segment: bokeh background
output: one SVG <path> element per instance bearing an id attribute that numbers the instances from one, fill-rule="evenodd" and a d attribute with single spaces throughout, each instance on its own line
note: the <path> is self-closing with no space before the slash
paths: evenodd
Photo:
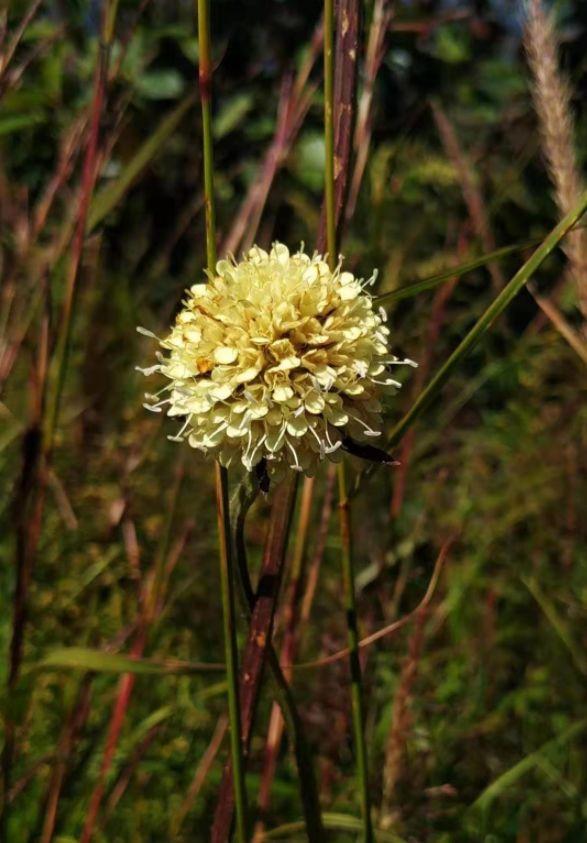
<path id="1" fill-rule="evenodd" d="M 220 743 L 226 710 L 222 674 L 179 670 L 176 662 L 220 662 L 223 654 L 212 469 L 200 455 L 167 440 L 175 423 L 143 410 L 143 393 L 156 387 L 134 369 L 154 363 L 155 343 L 135 332 L 138 324 L 161 335 L 205 264 L 195 12 L 191 2 L 120 0 L 98 147 L 98 166 L 78 280 L 70 353 L 29 594 L 22 667 L 2 702 L 17 713 L 7 842 L 79 841 L 101 779 L 104 785 L 90 839 L 110 842 L 206 840 L 227 746 Z M 581 841 L 587 839 L 586 755 L 587 485 L 585 362 L 527 290 L 521 293 L 396 451 L 402 465 L 375 473 L 356 500 L 354 518 L 360 623 L 365 635 L 407 614 L 423 599 L 441 545 L 453 539 L 439 583 L 425 613 L 364 653 L 371 786 L 379 824 L 394 839 L 409 841 Z M 388 291 L 513 244 L 517 251 L 390 307 L 391 346 L 421 363 L 389 406 L 390 428 L 522 262 L 557 219 L 522 41 L 523 7 L 514 2 L 367 2 L 363 36 L 381 49 L 362 56 L 358 100 L 368 118 L 357 138 L 367 160 L 353 170 L 349 217 L 341 249 L 352 269 L 366 277 L 379 268 L 377 292 Z M 0 78 L 1 358 L 0 437 L 0 642 L 9 654 L 19 530 L 23 523 L 22 468 L 37 417 L 43 350 L 54 344 L 77 214 L 101 9 L 98 0 L 51 0 L 35 5 L 11 56 L 7 48 L 31 6 L 17 0 L 5 11 L 4 64 Z M 215 59 L 214 124 L 220 248 L 238 253 L 250 243 L 316 244 L 323 184 L 321 61 L 317 31 L 320 3 L 213 0 L 212 25 Z M 295 674 L 294 689 L 316 757 L 323 805 L 327 811 L 356 814 L 347 667 L 341 663 Z M 298 661 L 340 650 L 345 641 L 335 514 L 327 519 L 332 487 L 325 472 L 316 478 L 305 568 L 317 575 L 313 606 L 300 634 Z M 578 1 L 555 3 L 561 64 L 571 83 L 576 153 L 581 167 L 587 142 L 585 114 L 587 7 Z M 575 284 L 559 250 L 540 268 L 535 288 L 585 343 Z M 285 739 L 265 820 L 269 829 L 301 818 L 295 763 Z M 253 803 L 262 771 L 271 695 L 267 684 L 256 722 L 248 779 Z M 261 498 L 249 517 L 248 536 L 253 567 L 260 557 L 271 501 Z M 141 656 L 163 667 L 149 675 L 119 673 L 99 653 Z M 158 578 L 156 609 L 144 615 L 154 579 Z M 329 839 L 354 840 L 358 834 L 338 830 Z M 1 661 L 2 687 L 8 683 L 8 656 Z"/>

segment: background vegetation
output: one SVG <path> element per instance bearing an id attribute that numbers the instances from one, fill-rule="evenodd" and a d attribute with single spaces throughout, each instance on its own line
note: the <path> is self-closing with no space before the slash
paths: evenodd
<path id="1" fill-rule="evenodd" d="M 8 793 L 7 842 L 206 840 L 227 746 L 223 673 L 193 665 L 223 661 L 212 470 L 199 455 L 166 440 L 174 426 L 142 408 L 146 381 L 134 368 L 150 364 L 154 347 L 134 326 L 162 333 L 205 262 L 194 8 L 190 2 L 119 3 L 95 162 L 96 184 L 84 194 L 83 161 L 88 147 L 101 4 L 49 0 L 31 5 L 15 1 L 5 13 L 0 88 L 1 345 L 0 637 L 9 655 L 19 562 L 32 559 L 22 663 L 14 679 L 8 654 L 1 667 L 13 760 Z M 579 841 L 587 839 L 585 716 L 587 594 L 585 324 L 562 251 L 543 264 L 532 291 L 523 291 L 396 450 L 402 465 L 375 473 L 355 502 L 354 528 L 361 631 L 366 635 L 410 613 L 424 598 L 441 547 L 452 540 L 439 581 L 429 602 L 402 628 L 364 651 L 371 793 L 383 839 L 423 841 Z M 392 347 L 420 362 L 388 409 L 390 428 L 529 253 L 558 219 L 522 44 L 522 10 L 507 2 L 367 2 L 363 38 L 376 47 L 362 57 L 359 93 L 358 149 L 369 152 L 361 180 L 359 156 L 342 251 L 359 275 L 379 267 L 378 292 L 386 292 L 512 244 L 520 249 L 391 306 Z M 324 162 L 318 3 L 214 0 L 216 179 L 221 250 L 280 241 L 314 247 L 319 224 Z M 356 817 L 347 666 L 342 662 L 294 671 L 293 687 L 316 758 L 324 810 Z M 305 558 L 302 604 L 318 575 L 313 604 L 299 636 L 297 662 L 341 650 L 345 642 L 336 526 L 329 522 L 333 485 L 325 473 L 316 479 Z M 84 196 L 91 198 L 73 305 L 71 348 L 55 435 L 45 454 L 44 500 L 31 466 L 47 378 L 46 357 L 56 344 L 75 259 L 75 230 Z M 582 3 L 556 3 L 561 60 L 578 106 L 585 92 L 586 9 Z M 301 817 L 294 759 L 285 739 L 264 820 L 269 830 Z M 253 797 L 263 774 L 271 688 L 259 708 L 247 779 Z M 247 528 L 253 566 L 261 555 L 269 509 L 265 497 L 256 503 Z M 577 108 L 575 137 L 579 160 L 586 145 L 587 122 Z M 30 554 L 40 499 L 42 526 L 36 552 Z M 331 840 L 356 840 L 357 831 L 329 831 Z M 302 832 L 284 830 L 284 840 L 304 839 Z M 130 665 L 114 654 L 142 659 Z"/>

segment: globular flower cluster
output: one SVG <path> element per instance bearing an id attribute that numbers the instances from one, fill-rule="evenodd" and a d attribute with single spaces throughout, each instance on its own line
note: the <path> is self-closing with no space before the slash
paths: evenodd
<path id="1" fill-rule="evenodd" d="M 170 382 L 145 407 L 184 419 L 175 440 L 184 440 L 228 466 L 239 459 L 249 472 L 264 458 L 270 476 L 281 474 L 288 467 L 311 474 L 323 458 L 337 459 L 346 441 L 367 442 L 381 434 L 381 392 L 400 386 L 390 375 L 390 366 L 401 362 L 389 352 L 385 312 L 375 310 L 367 285 L 339 266 L 332 272 L 322 255 L 291 254 L 286 246 L 276 242 L 269 253 L 254 246 L 241 261 L 221 260 L 207 282 L 192 286 L 169 336 L 159 342 L 165 353 L 158 352 L 158 364 L 142 371 L 162 373 Z"/>

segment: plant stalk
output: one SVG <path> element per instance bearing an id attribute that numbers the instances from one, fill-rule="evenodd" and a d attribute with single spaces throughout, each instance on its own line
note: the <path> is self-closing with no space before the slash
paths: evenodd
<path id="1" fill-rule="evenodd" d="M 368 781 L 362 677 L 359 656 L 359 637 L 357 623 L 355 590 L 351 538 L 351 519 L 350 506 L 347 493 L 346 467 L 343 460 L 337 467 L 338 478 L 342 571 L 349 651 L 349 661 L 351 677 L 351 696 L 357 782 L 360 796 L 364 842 L 370 843 L 374 840 L 371 819 Z M 336 234 L 334 121 L 334 59 L 333 55 L 334 33 L 334 0 L 324 0 L 324 125 L 325 147 L 325 192 L 326 244 L 330 269 L 334 270 L 338 260 Z"/>
<path id="2" fill-rule="evenodd" d="M 305 734 L 304 724 L 296 705 L 295 699 L 290 687 L 291 671 L 281 664 L 273 643 L 269 641 L 267 648 L 267 663 L 272 675 L 275 692 L 275 700 L 280 716 L 280 724 L 286 723 L 292 740 L 298 771 L 300 791 L 309 843 L 322 843 L 324 833 L 321 821 L 319 794 L 310 746 Z M 249 572 L 244 532 L 247 513 L 257 496 L 258 487 L 241 484 L 234 497 L 231 511 L 234 528 L 234 541 L 236 561 L 244 610 L 250 623 L 255 608 L 256 598 Z M 294 554 L 293 567 L 297 556 L 303 552 L 303 545 L 298 533 Z M 257 840 L 265 832 L 262 820 L 256 826 L 253 839 Z M 312 488 L 305 484 L 302 505 L 302 511 L 309 507 L 308 488 Z M 258 803 L 262 813 L 267 810 L 269 793 L 267 793 L 267 804 Z M 273 778 L 275 765 L 271 763 L 270 778 Z M 300 516 L 300 521 L 307 522 L 309 518 Z M 278 744 L 282 740 L 280 730 Z M 292 499 L 292 509 L 296 501 Z"/>
<path id="3" fill-rule="evenodd" d="M 228 690 L 229 725 L 234 794 L 236 813 L 236 831 L 240 843 L 247 843 L 247 808 L 241 728 L 238 677 L 238 665 L 236 631 L 236 616 L 234 594 L 233 556 L 230 530 L 227 470 L 216 462 L 216 486 L 218 525 L 220 545 L 220 566 L 226 670 Z"/>
<path id="4" fill-rule="evenodd" d="M 530 257 L 501 291 L 420 394 L 410 409 L 390 433 L 387 442 L 389 447 L 395 446 L 416 420 L 435 398 L 456 367 L 464 357 L 490 328 L 495 320 L 508 306 L 515 297 L 528 282 L 545 259 L 577 224 L 587 209 L 587 190 L 575 206 L 546 237 Z"/>
<path id="5" fill-rule="evenodd" d="M 238 660 L 234 587 L 233 552 L 231 534 L 228 492 L 228 470 L 216 462 L 215 477 L 219 541 L 219 554 L 225 654 L 228 691 L 229 725 L 234 795 L 236 810 L 236 830 L 239 843 L 247 843 L 247 798 L 245 781 L 238 680 Z M 207 263 L 208 272 L 214 272 L 217 258 L 216 239 L 216 219 L 214 185 L 213 144 L 211 103 L 212 83 L 212 67 L 209 10 L 209 0 L 197 0 L 199 59 L 199 85 L 202 119 L 204 192 Z"/>
<path id="6" fill-rule="evenodd" d="M 297 487 L 297 476 L 283 480 L 275 489 L 270 522 L 260 569 L 254 606 L 252 611 L 247 640 L 242 660 L 240 693 L 243 747 L 248 748 L 250 743 L 259 694 L 273 629 L 273 623 L 280 587 Z M 211 837 L 211 843 L 225 843 L 229 837 L 233 814 L 232 789 L 233 772 L 231 764 L 226 764 L 219 794 Z"/>
<path id="7" fill-rule="evenodd" d="M 347 632 L 351 681 L 351 694 L 353 729 L 356 760 L 356 772 L 364 829 L 363 840 L 367 843 L 373 843 L 374 839 L 371 815 L 368 775 L 368 765 L 365 735 L 365 722 L 362 674 L 359 653 L 359 636 L 356 605 L 355 582 L 351 536 L 351 519 L 350 504 L 347 492 L 346 472 L 344 462 L 337 466 L 339 501 L 339 511 L 341 542 L 341 558 L 344 600 L 347 625 Z"/>

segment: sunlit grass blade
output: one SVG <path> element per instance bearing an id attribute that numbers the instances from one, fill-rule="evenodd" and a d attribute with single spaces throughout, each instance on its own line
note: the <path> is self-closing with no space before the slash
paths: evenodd
<path id="1" fill-rule="evenodd" d="M 334 813 L 322 813 L 322 822 L 326 829 L 334 831 L 359 832 L 363 829 L 363 823 L 361 819 L 350 815 Z M 278 827 L 264 833 L 260 840 L 275 840 L 282 839 L 293 840 L 292 835 L 305 830 L 304 822 L 292 822 Z M 374 839 L 380 843 L 406 843 L 403 839 L 391 832 L 377 829 L 374 832 Z"/>
<path id="2" fill-rule="evenodd" d="M 538 765 L 544 755 L 576 737 L 587 728 L 587 719 L 573 724 L 556 737 L 542 745 L 539 749 L 524 758 L 497 778 L 486 788 L 472 805 L 470 810 L 487 811 L 495 800 L 504 793 L 520 779 Z"/>
<path id="3" fill-rule="evenodd" d="M 493 262 L 528 249 L 540 242 L 542 238 L 534 238 L 523 242 L 503 247 L 442 271 L 402 286 L 396 289 L 374 297 L 374 303 L 381 306 L 387 306 L 401 300 L 413 297 L 421 293 L 434 288 L 443 283 L 450 280 L 456 276 L 460 276 L 485 266 Z"/>
<path id="4" fill-rule="evenodd" d="M 319 843 L 323 838 L 318 788 L 310 746 L 306 737 L 304 722 L 298 711 L 295 699 L 290 687 L 291 675 L 286 666 L 282 669 L 279 658 L 273 644 L 269 642 L 267 648 L 267 662 L 273 678 L 275 689 L 275 698 L 292 738 L 299 778 L 300 792 L 304 810 L 306 832 L 309 841 Z M 231 503 L 231 515 L 234 532 L 234 542 L 237 567 L 242 594 L 244 610 L 250 622 L 256 599 L 249 572 L 245 536 L 245 526 L 247 513 L 257 497 L 260 489 L 251 476 L 247 475 L 245 481 L 237 488 Z M 294 554 L 294 567 L 296 556 L 302 552 L 300 545 L 304 541 L 298 532 Z M 258 825 L 255 829 L 255 837 L 260 833 Z"/>
<path id="5" fill-rule="evenodd" d="M 96 193 L 90 207 L 87 223 L 87 231 L 91 232 L 117 205 L 131 187 L 139 175 L 144 170 L 160 151 L 163 145 L 176 130 L 187 113 L 195 102 L 195 94 L 190 94 L 181 101 L 161 122 L 155 130 L 139 148 L 134 155 L 123 168 L 119 176 Z"/>
<path id="6" fill-rule="evenodd" d="M 219 547 L 219 567 L 222 603 L 224 644 L 227 680 L 232 772 L 231 788 L 233 792 L 236 809 L 236 835 L 239 843 L 245 843 L 248 838 L 248 813 L 239 692 L 238 657 L 234 585 L 234 566 L 228 488 L 228 470 L 217 461 L 215 465 L 215 484 Z M 202 119 L 203 169 L 204 187 L 207 266 L 214 273 L 217 259 L 216 232 L 216 214 L 214 180 L 212 107 L 212 86 L 213 68 L 211 50 L 210 21 L 210 0 L 198 0 L 196 5 L 199 49 L 198 79 Z"/>
<path id="7" fill-rule="evenodd" d="M 351 677 L 351 704 L 356 764 L 356 773 L 363 823 L 362 839 L 367 843 L 373 840 L 368 772 L 362 675 L 358 645 L 359 638 L 357 618 L 351 525 L 351 512 L 347 489 L 346 465 L 343 459 L 337 466 L 339 497 L 339 519 L 341 543 L 341 564 L 349 653 L 349 666 Z M 326 244 L 330 269 L 334 271 L 338 258 L 337 229 L 336 221 L 335 158 L 338 151 L 335 147 L 334 122 L 335 107 L 340 106 L 340 102 L 335 102 L 334 77 L 335 70 L 334 45 L 334 31 L 335 13 L 334 0 L 324 0 L 324 137 L 325 153 L 324 200 Z M 348 10 L 339 7 L 339 15 L 348 15 Z M 337 52 L 337 65 L 339 70 L 342 56 Z M 346 131 L 350 133 L 352 120 L 347 123 Z M 355 18 L 359 17 L 356 8 Z M 344 29 L 345 22 L 340 22 Z"/>
<path id="8" fill-rule="evenodd" d="M 395 446 L 414 422 L 437 396 L 452 373 L 468 353 L 490 329 L 494 322 L 506 309 L 512 301 L 532 277 L 535 272 L 582 216 L 587 208 L 587 191 L 572 211 L 563 218 L 544 240 L 493 301 L 418 397 L 408 412 L 393 429 L 388 438 L 388 445 Z"/>
<path id="9" fill-rule="evenodd" d="M 390 291 L 374 297 L 374 303 L 381 306 L 387 306 L 407 298 L 411 298 L 421 293 L 434 288 L 456 276 L 461 276 L 499 260 L 524 251 L 535 246 L 541 242 L 542 238 L 534 237 L 523 242 L 506 246 L 472 259 L 463 263 L 402 286 Z"/>
<path id="10" fill-rule="evenodd" d="M 224 665 L 219 663 L 197 663 L 174 660 L 167 660 L 161 661 L 109 653 L 90 648 L 75 647 L 58 648 L 46 654 L 42 660 L 33 665 L 30 669 L 35 670 L 46 670 L 61 669 L 111 673 L 131 673 L 139 675 L 188 674 L 214 672 L 224 672 Z"/>

